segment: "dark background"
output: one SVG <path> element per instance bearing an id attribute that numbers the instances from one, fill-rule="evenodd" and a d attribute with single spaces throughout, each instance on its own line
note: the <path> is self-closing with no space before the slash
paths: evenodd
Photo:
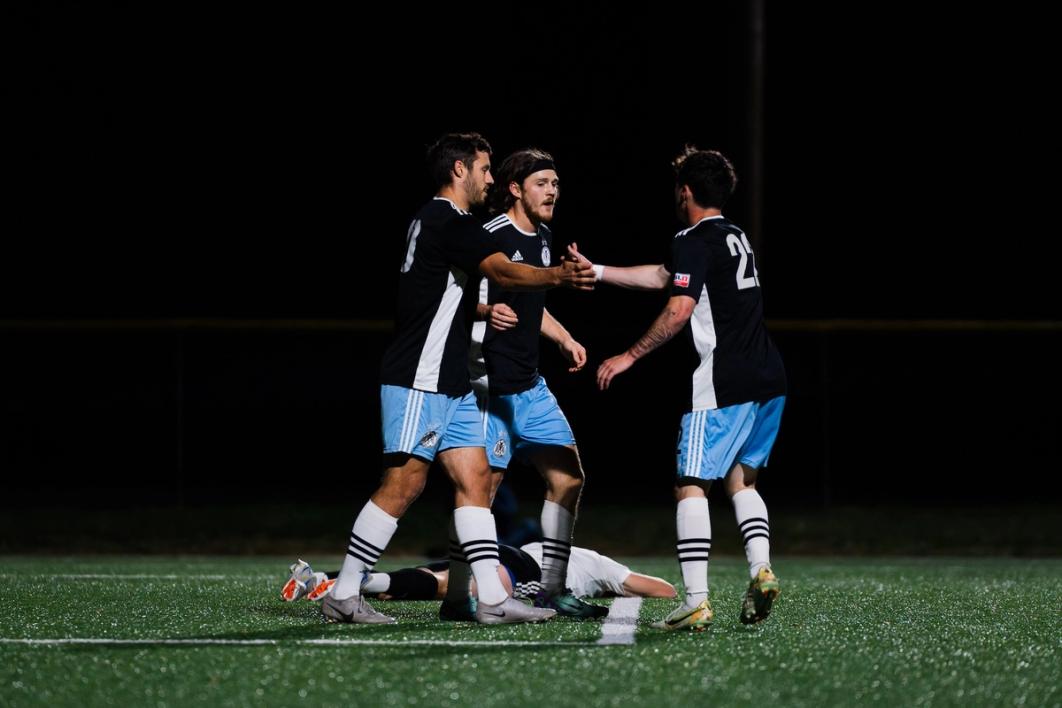
<path id="1" fill-rule="evenodd" d="M 430 193 L 423 172 L 423 149 L 445 130 L 478 130 L 493 143 L 496 163 L 509 151 L 534 144 L 555 153 L 564 187 L 553 229 L 560 244 L 573 240 L 595 261 L 620 265 L 663 261 L 674 231 L 670 158 L 686 141 L 727 152 L 743 180 L 726 213 L 740 225 L 752 224 L 768 312 L 791 379 L 785 423 L 762 488 L 773 508 L 1048 505 L 1060 502 L 1060 304 L 1051 253 L 1058 226 L 1038 212 L 1052 207 L 1056 144 L 1050 107 L 1049 51 L 1033 16 L 950 14 L 879 4 L 854 12 L 770 3 L 764 14 L 763 160 L 756 160 L 751 6 L 732 2 L 619 10 L 605 3 L 553 6 L 346 9 L 335 15 L 291 5 L 230 9 L 50 5 L 19 17 L 28 44 L 8 91 L 10 171 L 0 307 L 1 506 L 135 509 L 275 502 L 361 506 L 379 472 L 378 372 L 408 220 Z M 590 478 L 585 504 L 668 505 L 679 414 L 674 347 L 652 354 L 602 395 L 592 385 L 597 363 L 630 345 L 652 321 L 665 297 L 600 288 L 592 294 L 554 292 L 547 305 L 590 351 L 589 370 L 571 377 L 545 344 L 542 370 L 574 426 Z M 513 471 L 517 490 L 531 501 L 541 492 L 531 472 Z M 750 214 L 756 170 L 763 178 L 763 209 Z M 977 321 L 978 325 L 911 325 L 910 320 Z M 447 488 L 437 479 L 428 493 L 442 499 Z"/>

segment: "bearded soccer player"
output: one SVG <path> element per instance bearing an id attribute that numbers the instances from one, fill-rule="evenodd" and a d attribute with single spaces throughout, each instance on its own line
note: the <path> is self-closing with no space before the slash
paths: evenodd
<path id="1" fill-rule="evenodd" d="M 488 414 L 486 446 L 496 489 L 514 455 L 532 464 L 547 484 L 540 521 L 543 531 L 541 588 L 532 599 L 535 606 L 554 609 L 562 616 L 599 619 L 609 612 L 605 607 L 584 602 L 565 585 L 573 533 L 584 477 L 572 429 L 538 369 L 540 334 L 556 343 L 574 373 L 586 364 L 586 351 L 545 308 L 545 293 L 508 291 L 485 279 L 481 283 L 479 313 L 482 320 L 473 327 L 473 355 L 470 365 L 473 386 Z M 491 211 L 500 214 L 484 226 L 508 260 L 546 268 L 553 262 L 550 224 L 561 186 L 553 156 L 534 148 L 515 152 L 502 161 L 490 200 Z M 471 620 L 475 603 L 469 591 L 468 566 L 451 530 L 450 579 L 439 616 L 445 620 Z"/>
<path id="2" fill-rule="evenodd" d="M 549 620 L 554 611 L 530 607 L 508 597 L 497 576 L 499 558 L 495 522 L 490 512 L 491 474 L 484 448 L 483 427 L 468 376 L 469 328 L 475 314 L 477 275 L 516 290 L 541 290 L 561 286 L 592 290 L 593 272 L 576 262 L 550 268 L 536 268 L 513 262 L 501 254 L 469 209 L 483 203 L 492 181 L 489 144 L 479 134 L 445 134 L 428 150 L 428 165 L 437 188 L 436 196 L 421 208 L 409 227 L 405 254 L 400 267 L 395 339 L 385 353 L 381 370 L 381 406 L 385 461 L 382 483 L 355 519 L 343 565 L 331 594 L 322 603 L 322 613 L 328 621 L 372 624 L 393 623 L 394 619 L 374 610 L 361 596 L 363 574 L 373 569 L 394 533 L 399 519 L 423 490 L 431 463 L 436 458 L 455 486 L 455 533 L 478 583 L 480 598 L 476 620 L 488 624 Z"/>

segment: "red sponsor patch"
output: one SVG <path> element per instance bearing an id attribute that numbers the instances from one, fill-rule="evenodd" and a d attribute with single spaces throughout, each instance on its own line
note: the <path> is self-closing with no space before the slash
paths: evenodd
<path id="1" fill-rule="evenodd" d="M 690 275 L 685 273 L 676 273 L 675 272 L 673 282 L 675 286 L 684 288 L 689 287 L 690 279 Z"/>

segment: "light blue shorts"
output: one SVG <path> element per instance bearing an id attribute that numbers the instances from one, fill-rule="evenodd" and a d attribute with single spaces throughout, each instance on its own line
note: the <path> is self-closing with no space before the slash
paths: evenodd
<path id="1" fill-rule="evenodd" d="M 722 479 L 737 462 L 756 469 L 766 465 L 777 435 L 786 396 L 779 396 L 761 404 L 753 402 L 739 404 L 717 409 L 696 411 L 685 414 L 682 419 L 677 454 L 677 476 L 706 480 Z"/>
<path id="2" fill-rule="evenodd" d="M 403 452 L 431 462 L 438 452 L 457 447 L 484 447 L 484 428 L 482 415 L 471 392 L 459 397 L 384 384 L 381 388 L 381 419 L 385 454 Z"/>
<path id="3" fill-rule="evenodd" d="M 492 395 L 489 399 L 486 438 L 487 454 L 491 467 L 506 469 L 514 455 L 522 457 L 535 448 L 545 446 L 575 446 L 575 440 L 570 426 L 553 395 L 547 387 L 544 379 L 540 376 L 535 385 L 526 391 L 509 395 Z"/>

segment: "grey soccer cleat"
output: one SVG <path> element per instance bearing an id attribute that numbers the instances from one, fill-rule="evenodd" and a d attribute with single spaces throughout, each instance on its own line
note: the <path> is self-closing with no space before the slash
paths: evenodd
<path id="1" fill-rule="evenodd" d="M 556 610 L 532 607 L 511 597 L 507 597 L 503 602 L 493 606 L 482 602 L 477 602 L 476 615 L 476 620 L 482 624 L 529 623 L 543 622 L 552 618 L 556 615 Z"/>
<path id="2" fill-rule="evenodd" d="M 321 612 L 328 622 L 358 623 L 365 624 L 395 624 L 396 620 L 373 609 L 370 604 L 359 595 L 341 600 L 336 599 L 333 595 L 329 594 L 321 601 Z"/>

